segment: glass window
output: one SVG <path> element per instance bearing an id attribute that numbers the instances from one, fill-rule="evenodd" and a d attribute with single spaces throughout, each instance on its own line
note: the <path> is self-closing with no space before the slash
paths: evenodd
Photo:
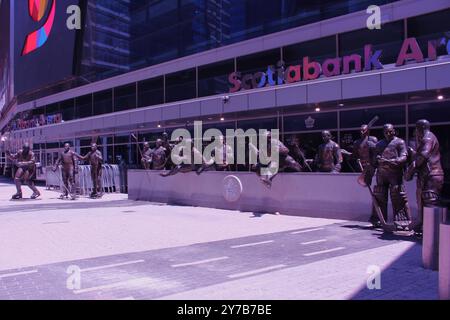
<path id="1" fill-rule="evenodd" d="M 409 124 L 415 124 L 417 120 L 424 119 L 428 119 L 431 123 L 436 122 L 445 122 L 450 121 L 450 101 L 442 101 L 444 102 L 429 103 L 413 105 L 409 106 Z"/>
<path id="2" fill-rule="evenodd" d="M 336 38 L 337 37 L 333 36 L 328 37 L 287 46 L 283 48 L 283 59 L 287 65 L 293 65 L 302 64 L 303 57 L 309 57 L 311 61 L 315 61 L 322 62 L 328 58 L 334 58 L 336 55 Z"/>
<path id="3" fill-rule="evenodd" d="M 216 48 L 287 29 L 322 21 L 326 19 L 366 9 L 370 5 L 382 5 L 399 0 L 240 0 L 207 1 L 203 0 L 167 0 L 163 1 L 149 0 L 118 1 L 104 0 L 96 0 L 94 5 L 86 5 L 86 30 L 79 42 L 80 58 L 77 62 L 79 71 L 77 75 L 90 82 L 100 80 L 195 53 Z M 34 100 L 51 92 L 59 92 L 75 86 L 86 84 L 86 81 L 73 81 L 59 85 L 26 97 L 27 101 Z M 271 61 L 268 65 L 274 64 L 278 61 Z"/>
<path id="4" fill-rule="evenodd" d="M 89 147 L 89 149 L 92 141 L 92 138 L 84 138 L 80 139 L 80 147 Z"/>
<path id="5" fill-rule="evenodd" d="M 213 123 L 203 124 L 203 133 L 204 133 L 209 129 L 214 128 L 212 129 L 217 129 L 223 133 L 221 134 L 226 134 L 226 130 L 228 129 L 232 129 L 235 130 L 235 125 L 236 125 L 235 121 L 229 121 L 227 122 Z"/>
<path id="6" fill-rule="evenodd" d="M 56 149 L 60 148 L 60 146 L 59 142 L 49 142 L 51 143 L 46 143 L 46 149 Z"/>
<path id="7" fill-rule="evenodd" d="M 32 110 L 31 112 L 32 116 L 39 116 L 43 114 L 45 114 L 45 107 L 40 107 L 42 108 L 37 108 Z"/>
<path id="8" fill-rule="evenodd" d="M 136 85 L 137 84 L 133 83 L 128 85 L 116 88 L 114 88 L 114 112 L 122 111 L 136 108 Z"/>
<path id="9" fill-rule="evenodd" d="M 196 98 L 196 72 L 195 68 L 192 69 L 186 70 L 172 74 L 166 75 L 166 102 L 171 102 L 189 99 Z"/>
<path id="10" fill-rule="evenodd" d="M 308 133 L 301 133 L 293 135 L 299 139 L 299 145 L 304 152 L 307 159 L 314 159 L 317 153 L 318 148 L 323 142 L 321 132 L 312 132 Z M 332 139 L 337 142 L 337 131 L 331 131 Z M 292 138 L 291 134 L 288 138 Z"/>
<path id="11" fill-rule="evenodd" d="M 114 138 L 114 143 L 117 144 L 125 143 L 126 144 L 130 143 L 130 135 L 126 134 L 122 135 L 116 135 Z"/>
<path id="12" fill-rule="evenodd" d="M 375 108 L 371 108 L 354 110 L 346 111 L 341 111 L 340 116 L 340 128 L 359 128 L 362 124 L 366 124 L 372 120 L 376 115 L 380 118 L 375 124 L 376 127 L 382 126 L 387 123 L 390 123 L 396 125 L 406 125 L 406 108 L 403 106 L 391 106 L 393 107 Z"/>
<path id="13" fill-rule="evenodd" d="M 318 130 L 329 130 L 337 128 L 337 112 L 328 112 L 324 113 L 319 112 L 315 113 L 293 116 L 284 116 L 284 131 L 287 132 L 309 131 Z"/>
<path id="14" fill-rule="evenodd" d="M 136 164 L 137 162 L 137 146 L 134 142 L 133 144 L 121 145 L 114 145 L 114 158 L 112 163 L 120 165 L 124 165 L 131 166 Z"/>
<path id="15" fill-rule="evenodd" d="M 281 59 L 281 49 L 272 49 L 274 50 L 267 51 L 245 56 L 239 57 L 237 59 L 237 71 L 241 72 L 242 74 L 251 73 L 261 72 L 265 72 L 269 66 L 273 65 L 274 67 Z"/>
<path id="16" fill-rule="evenodd" d="M 58 113 L 59 113 L 60 109 L 59 103 L 53 103 L 55 104 L 48 105 L 45 107 L 46 115 L 54 115 Z"/>
<path id="17" fill-rule="evenodd" d="M 93 114 L 95 115 L 99 115 L 113 112 L 112 99 L 112 89 L 108 90 L 94 93 L 94 103 Z"/>
<path id="18" fill-rule="evenodd" d="M 416 37 L 423 52 L 426 57 L 427 55 L 427 46 L 429 40 L 436 40 L 443 37 L 448 37 L 448 33 L 450 30 L 450 9 L 441 11 L 430 14 L 414 17 L 407 20 L 408 26 L 408 37 Z M 440 46 L 438 49 L 438 55 L 446 55 L 447 53 L 445 46 Z"/>
<path id="19" fill-rule="evenodd" d="M 225 93 L 229 91 L 228 77 L 234 70 L 234 60 L 228 60 L 208 65 L 199 67 L 198 72 L 198 81 L 199 97 L 218 94 Z"/>
<path id="20" fill-rule="evenodd" d="M 367 44 L 373 44 L 373 51 L 382 50 L 380 62 L 384 64 L 388 64 L 395 63 L 398 57 L 404 38 L 404 25 L 403 21 L 398 21 L 393 23 L 383 24 L 381 29 L 368 30 L 368 28 L 341 34 L 339 36 L 339 41 L 340 57 L 356 53 L 364 57 L 364 46 Z"/>
<path id="21" fill-rule="evenodd" d="M 75 100 L 75 118 L 78 119 L 92 116 L 92 95 L 86 95 L 81 97 L 77 97 Z"/>
<path id="22" fill-rule="evenodd" d="M 143 132 L 139 133 L 139 141 L 141 144 L 144 140 L 145 141 L 153 143 L 158 139 L 162 138 L 163 131 L 161 129 L 157 131 L 147 132 Z M 169 137 L 170 139 L 170 134 Z"/>
<path id="23" fill-rule="evenodd" d="M 163 76 L 160 77 L 146 80 L 138 83 L 138 107 L 143 107 L 160 104 L 164 103 L 164 89 Z"/>
<path id="24" fill-rule="evenodd" d="M 60 108 L 62 115 L 62 120 L 65 121 L 69 121 L 74 119 L 74 99 L 69 99 L 71 100 L 67 100 L 60 103 Z"/>
<path id="25" fill-rule="evenodd" d="M 278 123 L 277 118 L 262 118 L 264 119 L 246 120 L 238 121 L 237 124 L 237 128 L 245 131 L 249 129 L 254 129 L 258 134 L 259 130 L 267 129 L 266 130 L 278 129 Z"/>

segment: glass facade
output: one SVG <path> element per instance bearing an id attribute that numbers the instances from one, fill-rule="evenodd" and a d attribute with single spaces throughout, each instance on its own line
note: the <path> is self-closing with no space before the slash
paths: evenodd
<path id="1" fill-rule="evenodd" d="M 87 24 L 94 27 L 84 37 L 83 61 L 82 74 L 90 80 L 104 79 L 112 75 L 142 68 L 196 53 L 212 49 L 257 37 L 366 9 L 370 5 L 382 5 L 396 0 L 309 0 L 305 1 L 291 0 L 172 0 L 159 1 L 151 0 L 117 1 L 99 0 L 87 0 L 88 17 Z M 113 30 L 104 26 L 115 25 Z"/>
<path id="2" fill-rule="evenodd" d="M 370 43 L 374 46 L 374 50 L 383 50 L 380 60 L 385 64 L 394 63 L 403 40 L 408 36 L 413 36 L 419 38 L 419 44 L 427 53 L 427 41 L 449 36 L 450 24 L 450 19 L 446 19 L 450 14 L 450 9 L 390 23 L 383 25 L 383 31 L 363 29 L 295 44 L 222 61 L 155 77 L 83 96 L 36 109 L 17 115 L 6 130 L 14 131 L 23 128 L 17 123 L 19 119 L 28 120 L 38 117 L 50 117 L 60 113 L 60 119 L 65 122 L 77 119 L 166 103 L 225 93 L 229 92 L 231 85 L 227 79 L 232 71 L 239 71 L 242 75 L 266 71 L 268 66 L 275 65 L 281 60 L 287 65 L 302 64 L 302 58 L 308 56 L 312 60 L 322 62 L 326 59 L 353 53 L 363 54 L 363 45 Z M 403 123 L 405 114 L 395 112 L 390 118 L 394 124 Z M 438 46 L 438 55 L 448 55 L 445 46 Z M 359 114 L 362 119 L 372 116 L 361 111 L 351 111 Z M 357 124 L 340 123 L 342 127 L 357 127 Z M 147 1 L 139 1 L 143 5 L 135 7 L 148 8 Z M 102 1 L 98 1 L 97 5 L 94 9 L 100 10 Z M 252 81 L 248 81 L 249 86 L 253 85 Z M 434 20 L 440 23 L 429 23 Z M 53 123 L 48 121 L 43 124 Z M 291 124 L 287 123 L 287 129 Z"/>
<path id="3" fill-rule="evenodd" d="M 363 9 L 370 4 L 384 4 L 393 1 L 361 1 L 227 0 L 212 1 L 180 0 L 93 1 L 87 0 L 86 5 L 89 13 L 86 23 L 93 26 L 83 36 L 82 59 L 77 69 L 79 78 L 77 83 L 84 84 L 195 53 L 278 31 Z M 353 53 L 363 54 L 362 49 L 365 44 L 373 44 L 375 49 L 383 49 L 381 60 L 384 64 L 394 63 L 402 42 L 408 36 L 417 37 L 425 53 L 427 41 L 448 35 L 450 9 L 428 15 L 410 18 L 383 25 L 382 32 L 362 29 L 255 53 L 137 81 L 38 108 L 17 115 L 13 121 L 46 118 L 60 114 L 61 120 L 68 121 L 116 112 L 224 93 L 229 91 L 228 77 L 231 72 L 238 71 L 244 74 L 262 71 L 282 60 L 288 65 L 301 64 L 301 58 L 308 56 L 313 60 L 322 62 L 326 59 Z M 360 125 L 376 116 L 380 118 L 372 133 L 382 138 L 381 125 L 386 122 L 394 123 L 401 138 L 412 139 L 415 120 L 426 117 L 435 125 L 442 142 L 446 172 L 450 170 L 448 150 L 449 139 L 444 133 L 450 131 L 449 101 L 415 104 L 397 103 L 389 105 L 365 107 L 364 102 L 353 108 L 348 107 L 314 113 L 312 106 L 300 107 L 296 112 L 286 113 L 274 111 L 262 118 L 251 113 L 237 115 L 234 121 L 212 123 L 204 127 L 254 129 L 279 129 L 285 142 L 293 136 L 298 136 L 308 158 L 313 158 L 321 141 L 321 130 L 330 130 L 337 142 L 350 151 L 354 140 L 358 138 Z M 140 141 L 154 142 L 166 130 L 169 134 L 177 125 L 162 124 L 165 128 L 146 131 L 142 128 L 112 128 L 97 139 L 107 162 L 118 164 L 125 162 L 131 167 L 138 165 L 139 153 L 138 145 L 131 137 L 131 131 L 136 131 Z M 79 152 L 83 154 L 89 151 L 90 137 L 74 137 L 73 142 Z M 45 152 L 61 147 L 64 141 L 51 141 L 38 147 Z M 353 172 L 352 163 L 345 162 L 344 172 Z M 438 55 L 448 54 L 440 46 Z M 237 170 L 249 170 L 244 167 L 236 167 Z"/>
<path id="4" fill-rule="evenodd" d="M 80 2 L 84 16 L 84 27 L 78 37 L 73 77 L 56 84 L 43 88 L 37 92 L 26 93 L 18 97 L 20 101 L 25 102 L 68 89 L 190 55 L 273 33 L 366 9 L 370 5 L 385 5 L 399 0 L 214 0 L 166 0 L 162 1 L 152 0 L 85 0 Z"/>

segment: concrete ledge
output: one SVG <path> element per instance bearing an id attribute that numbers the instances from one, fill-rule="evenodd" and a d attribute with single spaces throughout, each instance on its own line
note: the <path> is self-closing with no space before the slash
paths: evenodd
<path id="1" fill-rule="evenodd" d="M 244 211 L 249 212 L 278 212 L 289 215 L 361 221 L 368 221 L 371 211 L 371 200 L 368 190 L 359 186 L 356 181 L 358 174 L 341 174 L 337 175 L 318 173 L 281 173 L 275 179 L 271 189 L 265 188 L 255 173 L 243 172 L 206 172 L 199 176 L 192 172 L 185 174 L 180 174 L 166 178 L 160 176 L 158 171 L 128 170 L 128 183 L 129 199 L 165 203 L 169 204 L 195 206 Z M 227 202 L 223 196 L 223 179 L 229 175 L 237 176 L 241 180 L 243 187 L 243 191 L 239 200 L 233 203 Z M 415 192 L 415 182 L 406 184 L 410 205 L 414 215 L 417 211 Z"/>

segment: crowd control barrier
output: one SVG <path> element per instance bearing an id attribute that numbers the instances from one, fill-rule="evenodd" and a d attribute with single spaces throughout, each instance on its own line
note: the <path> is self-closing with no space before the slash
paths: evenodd
<path id="1" fill-rule="evenodd" d="M 102 165 L 102 186 L 105 193 L 115 193 L 124 192 L 126 187 L 122 178 L 124 174 L 120 172 L 126 168 L 115 165 L 104 164 L 106 165 Z M 75 187 L 78 195 L 88 195 L 93 191 L 93 187 L 91 175 L 91 167 L 88 165 L 78 166 L 78 173 L 75 177 Z M 52 167 L 46 167 L 45 171 L 46 183 L 46 189 L 57 189 L 61 190 L 64 189 L 61 167 L 60 165 L 55 172 L 52 171 Z"/>

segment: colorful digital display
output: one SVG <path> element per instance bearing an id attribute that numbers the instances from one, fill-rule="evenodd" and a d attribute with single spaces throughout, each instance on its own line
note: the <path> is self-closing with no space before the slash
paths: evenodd
<path id="1" fill-rule="evenodd" d="M 56 0 L 53 0 L 50 11 L 44 25 L 37 30 L 29 34 L 26 38 L 24 46 L 22 52 L 22 56 L 30 53 L 44 45 L 47 41 L 53 26 L 55 17 L 56 5 Z M 43 19 L 50 0 L 28 0 L 29 14 L 32 19 L 37 22 L 39 22 Z"/>

